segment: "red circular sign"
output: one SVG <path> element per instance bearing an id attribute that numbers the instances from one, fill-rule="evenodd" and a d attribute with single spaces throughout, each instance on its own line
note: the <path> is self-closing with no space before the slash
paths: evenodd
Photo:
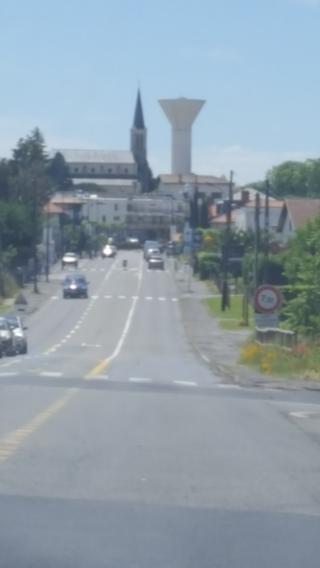
<path id="1" fill-rule="evenodd" d="M 254 305 L 255 311 L 262 313 L 272 313 L 278 310 L 282 303 L 282 297 L 278 289 L 271 285 L 264 285 L 257 288 L 255 292 L 254 299 Z"/>

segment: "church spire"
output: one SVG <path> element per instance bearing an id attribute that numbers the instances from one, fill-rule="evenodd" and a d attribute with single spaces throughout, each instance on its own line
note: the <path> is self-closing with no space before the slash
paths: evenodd
<path id="1" fill-rule="evenodd" d="M 133 128 L 140 130 L 144 130 L 145 126 L 143 112 L 142 106 L 140 89 L 138 89 L 136 104 L 135 111 L 134 115 Z"/>

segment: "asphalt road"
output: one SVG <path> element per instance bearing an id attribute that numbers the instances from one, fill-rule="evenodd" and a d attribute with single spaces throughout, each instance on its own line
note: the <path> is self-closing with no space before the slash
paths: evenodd
<path id="1" fill-rule="evenodd" d="M 225 384 L 200 361 L 188 344 L 181 319 L 179 295 L 170 271 L 147 271 L 140 252 L 121 252 L 116 260 L 81 260 L 81 269 L 91 282 L 89 300 L 62 300 L 61 291 L 62 273 L 58 271 L 52 276 L 56 281 L 56 292 L 39 310 L 28 318 L 29 355 L 2 359 L 0 365 L 0 568 L 40 567 L 181 568 L 319 567 L 320 559 L 320 398 L 317 393 L 243 388 Z M 129 261 L 128 270 L 123 270 L 121 262 L 125 256 Z"/>

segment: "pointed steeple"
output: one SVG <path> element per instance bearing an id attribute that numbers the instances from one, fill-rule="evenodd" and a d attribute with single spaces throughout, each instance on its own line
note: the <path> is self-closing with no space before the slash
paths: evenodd
<path id="1" fill-rule="evenodd" d="M 140 130 L 144 130 L 145 126 L 143 112 L 142 106 L 140 89 L 138 89 L 136 104 L 134 118 L 133 124 L 133 128 Z"/>

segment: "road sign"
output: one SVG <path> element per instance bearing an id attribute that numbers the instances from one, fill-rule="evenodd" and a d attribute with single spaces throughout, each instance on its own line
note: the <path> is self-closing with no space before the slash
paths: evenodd
<path id="1" fill-rule="evenodd" d="M 278 326 L 279 318 L 277 313 L 256 313 L 255 316 L 255 326 L 262 329 L 269 328 L 277 328 Z"/>
<path id="2" fill-rule="evenodd" d="M 254 307 L 256 312 L 261 313 L 267 314 L 271 314 L 277 311 L 281 307 L 282 301 L 282 297 L 278 289 L 271 285 L 264 285 L 257 288 L 255 292 L 254 299 Z"/>

